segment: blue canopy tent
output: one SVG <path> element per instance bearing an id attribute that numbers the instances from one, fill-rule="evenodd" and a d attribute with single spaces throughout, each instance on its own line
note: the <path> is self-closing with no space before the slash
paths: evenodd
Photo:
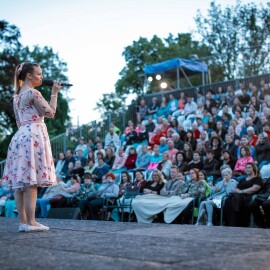
<path id="1" fill-rule="evenodd" d="M 195 61 L 179 58 L 173 58 L 175 59 L 168 60 L 163 62 L 145 66 L 144 68 L 144 72 L 145 76 L 150 75 L 159 74 L 163 74 L 164 77 L 171 78 L 176 78 L 177 82 L 177 88 L 180 89 L 180 70 L 189 83 L 191 87 L 192 85 L 188 77 L 189 76 L 191 76 L 202 73 L 202 85 L 206 84 L 205 83 L 205 76 L 208 72 L 208 67 L 206 63 Z"/>

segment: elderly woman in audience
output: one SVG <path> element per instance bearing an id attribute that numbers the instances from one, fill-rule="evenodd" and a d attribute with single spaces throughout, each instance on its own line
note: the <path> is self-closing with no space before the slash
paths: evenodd
<path id="1" fill-rule="evenodd" d="M 168 146 L 166 137 L 161 137 L 160 140 L 159 145 L 160 153 L 162 154 L 167 151 L 168 151 Z"/>
<path id="2" fill-rule="evenodd" d="M 149 140 L 148 144 L 151 148 L 153 151 L 154 145 L 159 145 L 160 143 L 160 139 L 163 135 L 162 134 L 161 129 L 157 128 L 159 129 L 156 129 L 156 130 L 151 138 L 149 138 Z"/>
<path id="3" fill-rule="evenodd" d="M 119 187 L 115 182 L 116 176 L 112 173 L 107 173 L 104 178 L 102 184 L 98 190 L 94 197 L 89 198 L 88 207 L 89 215 L 89 219 L 94 220 L 99 220 L 99 210 L 103 205 L 106 200 L 108 200 L 111 204 L 113 199 L 118 197 L 119 195 Z"/>
<path id="4" fill-rule="evenodd" d="M 257 166 L 253 163 L 246 163 L 246 170 L 247 178 L 240 181 L 237 186 L 235 190 L 233 191 L 233 195 L 227 199 L 226 199 L 224 207 L 224 211 L 225 223 L 228 226 L 236 226 L 245 227 L 249 225 L 250 214 L 250 210 L 247 205 L 250 203 L 251 199 L 254 194 L 258 193 L 263 185 L 263 181 L 259 175 Z"/>
<path id="5" fill-rule="evenodd" d="M 196 225 L 202 225 L 202 219 L 206 213 L 207 215 L 207 226 L 212 226 L 213 208 L 214 207 L 220 208 L 221 207 L 221 203 L 222 197 L 227 196 L 232 192 L 234 191 L 237 185 L 237 181 L 233 179 L 232 178 L 232 171 L 230 168 L 226 168 L 221 172 L 223 179 L 223 180 L 217 183 L 212 189 L 210 196 L 207 200 L 201 202 L 199 209 L 198 217 Z"/>

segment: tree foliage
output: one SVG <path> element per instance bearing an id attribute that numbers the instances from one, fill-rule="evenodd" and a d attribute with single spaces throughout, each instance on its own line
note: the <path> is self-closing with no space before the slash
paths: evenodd
<path id="1" fill-rule="evenodd" d="M 120 74 L 121 78 L 116 82 L 115 89 L 115 93 L 111 95 L 106 93 L 96 106 L 100 111 L 115 110 L 121 104 L 116 101 L 119 97 L 123 103 L 129 94 L 134 94 L 141 95 L 146 93 L 145 88 L 144 67 L 146 65 L 164 61 L 174 58 L 189 58 L 193 53 L 201 57 L 209 54 L 210 52 L 206 46 L 198 44 L 199 42 L 192 40 L 191 34 L 187 33 L 183 34 L 178 34 L 175 38 L 171 33 L 167 38 L 162 39 L 155 35 L 149 41 L 147 38 L 141 37 L 137 41 L 133 41 L 133 43 L 125 48 L 122 54 L 125 59 L 126 63 L 125 67 L 121 70 Z M 156 91 L 160 91 L 160 87 L 157 82 L 153 81 L 149 90 L 151 92 Z M 195 85 L 199 83 L 195 81 Z M 118 104 L 115 108 L 114 104 Z"/>
<path id="2" fill-rule="evenodd" d="M 256 75 L 265 72 L 269 61 L 270 4 L 268 2 L 266 9 L 261 5 L 259 6 L 254 3 L 243 5 L 240 1 L 234 6 L 229 6 L 224 9 L 214 1 L 211 2 L 207 17 L 203 17 L 200 11 L 198 11 L 195 19 L 197 26 L 197 31 L 202 39 L 202 44 L 210 48 L 212 56 L 211 61 L 216 65 L 222 66 L 225 78 L 230 79 L 240 76 L 247 76 Z"/>
<path id="3" fill-rule="evenodd" d="M 1 141 L 0 157 L 5 157 L 8 143 L 9 143 L 11 137 L 17 129 L 13 110 L 12 97 L 14 93 L 13 86 L 13 79 L 15 67 L 20 63 L 24 61 L 39 63 L 43 70 L 43 76 L 47 79 L 58 79 L 65 80 L 68 78 L 64 75 L 67 70 L 67 64 L 60 59 L 58 55 L 54 53 L 52 49 L 48 47 L 41 48 L 35 45 L 31 51 L 29 47 L 23 47 L 19 40 L 21 35 L 19 30 L 16 26 L 12 25 L 5 21 L 0 21 L 0 103 L 0 143 Z M 65 127 L 69 122 L 70 119 L 68 114 L 69 110 L 68 103 L 68 99 L 64 97 L 67 90 L 63 89 L 59 95 L 58 102 L 58 109 L 55 119 L 46 119 L 47 127 L 51 137 L 59 134 L 65 132 Z M 42 93 L 45 99 L 49 100 L 52 89 L 41 86 L 39 89 Z"/>

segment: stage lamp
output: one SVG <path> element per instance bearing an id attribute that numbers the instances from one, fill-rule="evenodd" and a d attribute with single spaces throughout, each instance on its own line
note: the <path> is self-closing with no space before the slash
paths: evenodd
<path id="1" fill-rule="evenodd" d="M 154 81 L 153 80 L 153 77 L 150 76 L 146 79 L 150 82 Z"/>
<path id="2" fill-rule="evenodd" d="M 159 75 L 156 75 L 156 80 L 160 80 L 161 79 L 161 75 L 157 74 Z"/>
<path id="3" fill-rule="evenodd" d="M 160 86 L 162 89 L 166 89 L 168 85 L 166 82 L 162 82 L 160 85 Z"/>

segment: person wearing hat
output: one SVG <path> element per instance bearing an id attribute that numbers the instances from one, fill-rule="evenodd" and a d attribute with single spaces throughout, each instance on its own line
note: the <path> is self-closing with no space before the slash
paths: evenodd
<path id="1" fill-rule="evenodd" d="M 115 182 L 116 176 L 112 173 L 110 172 L 105 175 L 101 186 L 98 191 L 96 198 L 92 199 L 91 200 L 88 204 L 89 215 L 89 219 L 94 220 L 99 220 L 99 210 L 104 204 L 105 200 L 109 200 L 112 204 L 113 199 L 118 197 L 119 193 L 119 187 Z"/>

